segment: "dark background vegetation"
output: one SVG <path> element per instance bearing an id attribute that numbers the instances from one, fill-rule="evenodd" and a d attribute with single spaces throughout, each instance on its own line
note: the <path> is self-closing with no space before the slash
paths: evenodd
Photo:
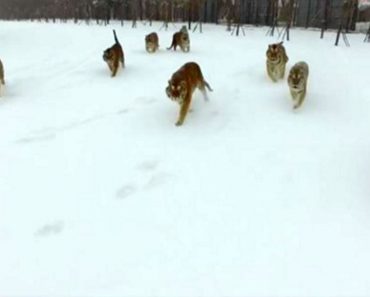
<path id="1" fill-rule="evenodd" d="M 362 12 L 357 10 L 357 0 L 0 0 L 0 18 L 8 20 L 39 20 L 55 22 L 72 19 L 77 22 L 84 21 L 88 23 L 93 21 L 102 24 L 106 24 L 113 20 L 121 20 L 124 26 L 124 21 L 131 20 L 134 27 L 138 20 L 147 21 L 158 20 L 166 23 L 174 21 L 184 21 L 189 22 L 228 23 L 230 27 L 234 24 L 272 25 L 289 22 L 291 26 L 327 28 L 338 28 L 341 23 L 348 30 L 354 29 L 356 20 L 369 20 L 370 12 Z"/>

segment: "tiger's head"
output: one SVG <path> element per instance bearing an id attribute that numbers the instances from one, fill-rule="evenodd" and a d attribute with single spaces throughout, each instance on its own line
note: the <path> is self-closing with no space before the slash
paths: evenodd
<path id="1" fill-rule="evenodd" d="M 171 80 L 168 81 L 168 85 L 166 88 L 166 93 L 169 98 L 173 101 L 177 102 L 180 104 L 183 102 L 186 96 L 187 92 L 187 88 L 186 81 L 182 80 L 180 81 L 171 79 Z"/>
<path id="2" fill-rule="evenodd" d="M 305 81 L 305 77 L 301 70 L 299 69 L 292 69 L 288 77 L 288 83 L 291 89 L 295 90 L 296 91 L 302 90 L 304 87 Z"/>
<path id="3" fill-rule="evenodd" d="M 282 47 L 283 42 L 279 42 L 281 43 L 270 44 L 266 53 L 268 60 L 274 63 L 278 63 L 280 60 L 282 52 L 283 46 Z"/>
<path id="4" fill-rule="evenodd" d="M 110 61 L 110 59 L 111 61 L 114 55 L 114 52 L 112 48 L 110 48 L 106 49 L 103 53 L 103 60 L 106 62 Z"/>
<path id="5" fill-rule="evenodd" d="M 145 36 L 146 51 L 147 50 L 149 52 L 155 52 L 157 50 L 158 46 L 158 37 L 157 33 L 153 32 Z"/>

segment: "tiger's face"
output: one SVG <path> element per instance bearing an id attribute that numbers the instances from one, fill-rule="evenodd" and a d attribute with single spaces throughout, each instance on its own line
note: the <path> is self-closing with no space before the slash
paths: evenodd
<path id="1" fill-rule="evenodd" d="M 279 44 L 272 44 L 268 46 L 268 49 L 266 54 L 268 59 L 272 62 L 279 62 L 280 55 L 281 49 Z"/>
<path id="2" fill-rule="evenodd" d="M 189 36 L 187 32 L 185 33 L 180 31 L 176 33 L 176 41 L 177 43 L 184 52 L 189 52 L 190 48 L 190 41 Z"/>
<path id="3" fill-rule="evenodd" d="M 168 82 L 168 86 L 166 88 L 166 93 L 169 98 L 173 101 L 177 102 L 180 104 L 183 102 L 186 96 L 187 91 L 186 82 L 184 81 L 173 81 L 169 80 Z"/>
<path id="4" fill-rule="evenodd" d="M 146 48 L 147 52 L 151 53 L 155 52 L 158 48 L 159 46 L 158 41 L 158 37 L 157 33 L 154 32 L 147 35 L 146 34 L 145 40 Z"/>
<path id="5" fill-rule="evenodd" d="M 289 73 L 288 82 L 289 86 L 294 90 L 298 91 L 303 89 L 304 87 L 305 81 L 305 77 L 301 71 L 291 71 L 290 75 Z"/>
<path id="6" fill-rule="evenodd" d="M 106 62 L 110 61 L 110 59 L 111 61 L 114 55 L 114 53 L 112 49 L 112 48 L 110 48 L 106 49 L 103 53 L 103 60 Z"/>

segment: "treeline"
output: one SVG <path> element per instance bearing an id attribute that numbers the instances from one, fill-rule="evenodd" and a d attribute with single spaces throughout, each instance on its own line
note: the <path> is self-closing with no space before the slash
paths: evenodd
<path id="1" fill-rule="evenodd" d="M 204 9 L 206 0 L 0 0 L 0 18 L 11 20 L 33 19 L 54 20 L 65 20 L 70 19 L 91 21 L 94 20 L 108 22 L 113 19 L 122 20 L 161 20 L 165 21 L 182 20 L 197 20 L 201 18 L 200 14 L 205 13 Z"/>
<path id="2" fill-rule="evenodd" d="M 228 23 L 229 27 L 233 24 L 249 24 L 273 26 L 278 23 L 289 22 L 291 26 L 337 28 L 342 21 L 344 15 L 343 7 L 350 7 L 351 13 L 344 13 L 349 17 L 347 28 L 354 27 L 357 15 L 356 9 L 358 0 L 0 0 L 0 18 L 10 20 L 41 20 L 52 21 L 73 19 L 77 22 L 81 20 L 88 22 L 94 21 L 107 24 L 112 20 L 132 20 L 134 26 L 137 20 L 160 20 L 166 23 L 174 21 L 199 22 L 209 22 L 213 23 L 224 22 Z"/>

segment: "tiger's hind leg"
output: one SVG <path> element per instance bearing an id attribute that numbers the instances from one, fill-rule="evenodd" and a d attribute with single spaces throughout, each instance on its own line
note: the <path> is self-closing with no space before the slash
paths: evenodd
<path id="1" fill-rule="evenodd" d="M 204 85 L 206 86 L 209 91 L 213 92 L 213 90 L 208 83 L 208 81 L 207 83 L 204 79 Z"/>
<path id="2" fill-rule="evenodd" d="M 199 88 L 203 95 L 205 101 L 209 101 L 208 92 L 207 94 L 206 87 L 207 87 L 209 91 L 213 91 L 212 89 L 206 81 L 202 81 L 204 82 L 199 86 Z"/>
<path id="3" fill-rule="evenodd" d="M 203 88 L 200 88 L 200 90 L 202 93 L 205 101 L 209 101 L 209 98 L 206 90 L 203 86 Z"/>
<path id="4" fill-rule="evenodd" d="M 120 60 L 122 68 L 126 67 L 125 66 L 124 60 L 124 56 L 122 52 L 122 54 Z"/>

